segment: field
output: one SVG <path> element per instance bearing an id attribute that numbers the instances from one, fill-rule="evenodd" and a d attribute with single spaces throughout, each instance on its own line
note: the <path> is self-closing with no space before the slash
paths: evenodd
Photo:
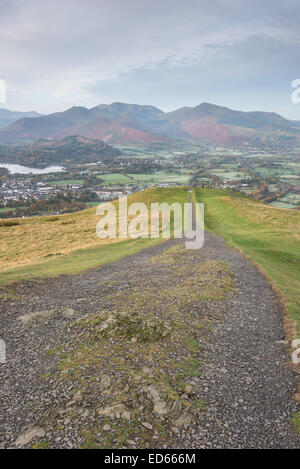
<path id="1" fill-rule="evenodd" d="M 249 178 L 249 176 L 243 172 L 233 171 L 220 169 L 218 170 L 210 170 L 209 172 L 227 181 L 228 180 L 234 180 L 245 179 Z"/>
<path id="2" fill-rule="evenodd" d="M 169 173 L 162 171 L 157 171 L 150 174 L 122 174 L 118 173 L 106 174 L 100 176 L 103 181 L 102 185 L 113 184 L 144 184 L 151 183 L 155 184 L 166 183 L 174 182 L 184 184 L 188 183 L 190 176 L 187 174 L 183 174 Z"/>
<path id="3" fill-rule="evenodd" d="M 100 178 L 104 180 L 103 181 L 102 185 L 113 184 L 128 184 L 132 183 L 131 179 L 125 175 L 123 174 L 117 173 L 114 173 L 110 174 L 106 174 L 100 175 Z"/>
<path id="4" fill-rule="evenodd" d="M 293 209 L 300 206 L 300 194 L 290 191 L 288 194 L 276 201 L 273 202 L 272 201 L 270 205 L 272 205 L 276 207 Z"/>
<path id="5" fill-rule="evenodd" d="M 74 273 L 113 261 L 161 241 L 159 240 L 143 239 L 122 241 L 118 238 L 114 239 L 99 239 L 96 234 L 96 225 L 100 218 L 96 213 L 96 208 L 94 207 L 83 211 L 65 215 L 4 220 L 0 221 L 1 244 L 0 253 L 1 272 L 0 277 L 0 285 L 4 285 L 18 279 L 28 279 Z M 133 194 L 128 198 L 128 202 L 142 202 L 149 206 L 151 202 L 170 202 L 177 201 L 182 203 L 187 202 L 189 194 L 186 187 L 175 191 L 171 189 L 153 189 Z"/>
<path id="6" fill-rule="evenodd" d="M 281 200 L 277 200 L 270 203 L 271 206 L 279 208 L 287 209 L 291 209 L 295 207 L 293 204 L 288 202 L 283 199 L 279 199 Z"/>
<path id="7" fill-rule="evenodd" d="M 282 295 L 286 302 L 286 306 L 295 327 L 294 332 L 300 333 L 300 221 L 300 212 L 280 209 L 262 204 L 243 197 L 233 197 L 223 192 L 215 190 L 205 190 L 197 189 L 196 194 L 197 201 L 205 203 L 205 219 L 206 227 L 222 236 L 229 244 L 238 248 L 260 266 Z"/>
<path id="8" fill-rule="evenodd" d="M 128 174 L 128 176 L 138 183 L 154 183 L 158 184 L 163 183 L 167 183 L 174 182 L 184 184 L 188 183 L 190 176 L 187 174 L 183 174 L 169 173 L 162 171 L 158 171 L 152 174 Z"/>
<path id="9" fill-rule="evenodd" d="M 5 213 L 15 210 L 15 208 L 10 208 L 2 207 L 4 208 L 0 208 L 0 219 L 1 217 L 1 213 Z M 21 208 L 25 208 L 24 206 L 22 207 L 18 207 Z"/>

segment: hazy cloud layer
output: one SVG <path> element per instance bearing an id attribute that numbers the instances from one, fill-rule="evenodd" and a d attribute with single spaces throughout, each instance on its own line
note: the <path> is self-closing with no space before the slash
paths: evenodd
<path id="1" fill-rule="evenodd" d="M 299 1 L 289 0 L 285 1 L 197 0 L 88 0 L 84 2 L 76 0 L 12 0 L 8 1 L 0 0 L 0 78 L 7 80 L 7 107 L 17 109 L 33 109 L 43 112 L 61 110 L 74 104 L 92 106 L 103 102 L 120 101 L 150 103 L 169 110 L 184 105 L 196 105 L 204 100 L 241 109 L 261 109 L 278 111 L 290 117 L 300 119 L 300 107 L 290 101 L 292 79 L 300 78 L 299 54 L 300 50 L 299 32 L 300 6 Z"/>

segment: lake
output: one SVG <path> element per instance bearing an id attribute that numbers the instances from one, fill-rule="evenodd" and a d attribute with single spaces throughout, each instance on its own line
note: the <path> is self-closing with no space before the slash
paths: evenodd
<path id="1" fill-rule="evenodd" d="M 17 174 L 15 173 L 22 174 L 43 174 L 59 172 L 64 171 L 64 168 L 59 166 L 52 166 L 45 168 L 32 168 L 16 164 L 8 164 L 0 163 L 0 168 L 4 168 L 8 169 L 11 174 Z"/>

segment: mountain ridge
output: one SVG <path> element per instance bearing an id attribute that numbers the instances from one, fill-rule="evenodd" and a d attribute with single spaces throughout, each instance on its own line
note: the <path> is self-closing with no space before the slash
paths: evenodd
<path id="1" fill-rule="evenodd" d="M 42 115 L 41 114 L 35 111 L 23 111 L 25 112 L 19 111 L 12 111 L 4 108 L 0 108 L 0 129 L 5 127 L 9 125 L 23 117 L 27 117 L 32 118 L 39 117 Z"/>
<path id="2" fill-rule="evenodd" d="M 300 143 L 300 122 L 289 120 L 274 112 L 254 111 L 239 111 L 205 102 L 193 107 L 186 106 L 170 112 L 165 112 L 154 106 L 115 102 L 111 104 L 101 104 L 89 109 L 82 106 L 74 106 L 64 111 L 36 117 L 23 117 L 17 120 L 7 127 L 0 129 L 0 143 L 14 143 L 38 140 L 42 138 L 61 138 L 75 134 L 83 137 L 102 140 L 108 143 L 120 144 L 133 143 L 140 144 L 177 138 L 194 139 L 212 143 L 231 144 L 238 143 L 269 142 Z"/>

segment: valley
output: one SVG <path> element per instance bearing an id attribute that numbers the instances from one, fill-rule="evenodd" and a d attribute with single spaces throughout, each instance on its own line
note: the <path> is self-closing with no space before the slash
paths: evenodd
<path id="1" fill-rule="evenodd" d="M 75 106 L 65 111 L 42 116 L 33 114 L 17 119 L 10 125 L 0 130 L 0 199 L 1 218 L 7 218 L 68 213 L 87 208 L 90 204 L 118 198 L 121 194 L 128 194 L 153 187 L 180 186 L 187 185 L 227 189 L 246 194 L 255 199 L 282 208 L 298 209 L 300 200 L 300 146 L 300 127 L 298 121 L 290 121 L 274 113 L 236 111 L 220 106 L 204 103 L 192 108 L 186 107 L 166 113 L 152 106 L 121 103 L 116 102 L 109 105 L 100 105 L 90 109 Z M 21 169 L 11 172 L 1 164 L 24 165 L 26 174 L 20 173 Z M 52 165 L 56 167 L 55 174 L 50 172 Z"/>
<path id="2" fill-rule="evenodd" d="M 47 215 L 73 212 L 104 201 L 115 199 L 124 194 L 129 194 L 153 187 L 182 186 L 189 184 L 193 186 L 227 189 L 248 195 L 253 198 L 280 208 L 298 209 L 300 201 L 300 153 L 298 148 L 291 148 L 268 146 L 219 146 L 190 141 L 141 145 L 106 145 L 73 137 L 64 140 L 60 144 L 48 143 L 55 153 L 58 148 L 57 156 L 52 155 L 49 161 L 42 156 L 43 161 L 61 163 L 61 168 L 57 167 L 52 174 L 51 168 L 26 169 L 26 174 L 11 173 L 5 168 L 0 169 L 0 218 L 10 218 L 24 216 Z M 26 144 L 20 152 L 20 162 L 27 163 L 28 159 L 21 156 L 29 151 Z M 36 144 L 29 144 L 31 156 L 32 148 Z M 63 157 L 68 150 L 69 158 Z M 9 147 L 12 156 L 14 147 Z M 41 155 L 36 149 L 36 155 Z"/>

